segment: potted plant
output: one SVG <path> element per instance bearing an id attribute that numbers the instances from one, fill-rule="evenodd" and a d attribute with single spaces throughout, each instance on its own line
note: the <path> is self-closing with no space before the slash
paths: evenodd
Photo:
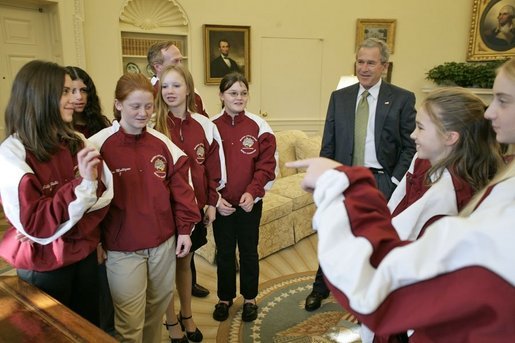
<path id="1" fill-rule="evenodd" d="M 494 60 L 496 61 L 480 62 L 446 62 L 431 69 L 426 73 L 426 79 L 430 80 L 441 86 L 456 86 L 474 88 L 492 88 L 495 77 L 495 70 L 506 60 Z"/>

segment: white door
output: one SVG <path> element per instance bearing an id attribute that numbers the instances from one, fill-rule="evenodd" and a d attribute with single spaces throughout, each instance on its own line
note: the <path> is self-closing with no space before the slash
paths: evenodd
<path id="1" fill-rule="evenodd" d="M 319 129 L 321 102 L 321 78 L 323 41 L 319 39 L 303 38 L 290 38 L 262 37 L 261 42 L 261 100 L 260 113 L 270 124 L 274 130 L 297 129 L 303 130 L 309 133 L 318 133 Z"/>
<path id="2" fill-rule="evenodd" d="M 13 79 L 20 68 L 29 61 L 34 59 L 55 60 L 56 55 L 52 53 L 52 49 L 55 45 L 55 41 L 52 42 L 49 25 L 49 11 L 45 8 L 40 9 L 35 5 L 25 5 L 23 1 L 15 0 L 10 1 L 0 1 L 0 141 L 5 137 L 5 125 L 4 118 L 5 110 L 10 94 Z"/>

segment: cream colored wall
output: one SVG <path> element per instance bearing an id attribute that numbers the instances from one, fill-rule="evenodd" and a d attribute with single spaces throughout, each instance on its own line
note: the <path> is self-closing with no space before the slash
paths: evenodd
<path id="1" fill-rule="evenodd" d="M 321 104 L 320 113 L 312 114 L 323 121 L 330 93 L 335 87 L 340 75 L 352 73 L 357 18 L 378 18 L 397 19 L 395 42 L 395 52 L 390 59 L 394 62 L 392 82 L 416 93 L 418 103 L 424 96 L 422 88 L 432 84 L 424 79 L 426 71 L 435 65 L 448 61 L 465 61 L 472 10 L 472 0 L 436 0 L 428 1 L 380 0 L 338 1 L 323 0 L 311 2 L 288 0 L 235 1 L 231 0 L 177 0 L 188 16 L 190 27 L 190 41 L 189 66 L 195 80 L 196 87 L 204 99 L 209 113 L 214 113 L 220 110 L 216 86 L 204 85 L 203 38 L 202 24 L 251 25 L 251 100 L 248 108 L 253 112 L 258 113 L 261 99 L 259 92 L 260 73 L 260 37 L 297 37 L 322 38 L 324 49 L 321 69 L 322 73 Z M 124 1 L 86 0 L 84 4 L 84 38 L 86 62 L 85 67 L 95 80 L 106 113 L 110 113 L 115 82 L 122 73 L 121 52 L 118 18 Z M 301 99 L 287 99 L 278 96 L 277 101 L 301 101 Z M 296 56 L 276 56 L 282 59 L 294 59 Z M 277 80 L 277 82 L 295 82 L 295 80 Z"/>

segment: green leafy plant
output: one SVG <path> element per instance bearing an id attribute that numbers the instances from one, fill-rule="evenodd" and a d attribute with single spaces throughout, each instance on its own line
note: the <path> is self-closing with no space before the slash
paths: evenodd
<path id="1" fill-rule="evenodd" d="M 479 88 L 492 88 L 495 77 L 495 70 L 506 60 L 494 60 L 496 61 L 480 62 L 447 62 L 432 68 L 426 74 L 426 79 L 430 80 L 441 86 L 455 86 Z"/>

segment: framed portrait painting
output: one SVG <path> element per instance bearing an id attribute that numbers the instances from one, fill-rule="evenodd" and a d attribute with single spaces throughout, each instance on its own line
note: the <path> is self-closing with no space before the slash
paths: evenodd
<path id="1" fill-rule="evenodd" d="M 377 38 L 382 40 L 386 42 L 391 53 L 395 52 L 394 51 L 396 19 L 357 19 L 356 40 L 355 48 L 356 50 L 363 40 L 370 38 Z"/>
<path id="2" fill-rule="evenodd" d="M 488 60 L 503 59 L 515 56 L 515 24 L 513 21 L 515 14 L 515 0 L 474 0 L 471 26 L 468 49 L 467 61 L 481 61 Z"/>
<path id="3" fill-rule="evenodd" d="M 231 72 L 241 72 L 247 79 L 250 83 L 250 26 L 204 25 L 204 50 L 205 84 L 218 84 L 225 75 Z"/>

